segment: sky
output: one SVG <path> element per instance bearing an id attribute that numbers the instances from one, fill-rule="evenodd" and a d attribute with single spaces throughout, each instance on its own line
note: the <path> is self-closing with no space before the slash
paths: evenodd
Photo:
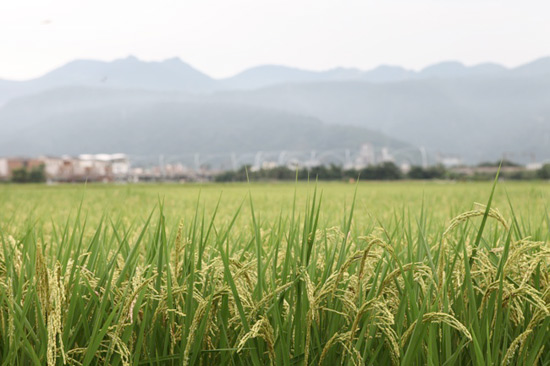
<path id="1" fill-rule="evenodd" d="M 440 61 L 457 60 L 469 65 L 490 61 L 513 67 L 550 54 L 550 0 L 276 0 L 0 0 L 0 79 L 24 80 L 39 76 L 74 59 L 95 59 L 108 61 L 133 55 L 147 62 L 179 57 L 196 68 L 216 78 L 231 76 L 249 67 L 264 64 L 279 64 L 314 70 L 323 70 L 335 67 L 352 67 L 370 69 L 382 64 L 400 65 L 415 70 Z"/>

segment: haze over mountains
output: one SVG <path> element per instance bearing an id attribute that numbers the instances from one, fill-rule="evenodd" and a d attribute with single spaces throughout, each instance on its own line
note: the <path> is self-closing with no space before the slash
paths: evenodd
<path id="1" fill-rule="evenodd" d="M 176 58 L 160 62 L 143 62 L 134 57 L 108 62 L 78 59 L 37 79 L 25 81 L 0 81 L 0 155 L 73 154 L 92 152 L 123 152 L 135 154 L 178 154 L 196 152 L 206 153 L 261 150 L 357 148 L 368 141 L 376 148 L 409 149 L 423 145 L 434 157 L 436 153 L 460 155 L 467 163 L 498 159 L 504 156 L 519 161 L 550 159 L 550 56 L 513 69 L 490 63 L 468 66 L 455 62 L 442 62 L 417 72 L 394 66 L 383 66 L 367 71 L 339 68 L 321 72 L 269 65 L 252 68 L 227 79 L 214 79 Z"/>
<path id="2" fill-rule="evenodd" d="M 373 83 L 384 83 L 411 80 L 471 78 L 509 78 L 550 76 L 550 57 L 542 58 L 516 68 L 509 69 L 494 63 L 486 63 L 470 66 L 454 61 L 441 62 L 417 71 L 410 70 L 397 66 L 383 65 L 371 70 L 365 71 L 353 68 L 336 68 L 325 71 L 312 71 L 277 65 L 264 65 L 251 68 L 231 77 L 223 79 L 214 79 L 192 67 L 177 57 L 160 62 L 144 62 L 131 55 L 124 59 L 119 59 L 111 62 L 92 60 L 75 60 L 38 78 L 26 81 L 18 81 L 0 80 L 0 102 L 4 102 L 16 96 L 25 95 L 62 86 L 83 86 L 121 88 L 130 88 L 159 91 L 176 91 L 194 93 L 202 93 L 226 90 L 239 90 L 256 89 L 281 84 L 338 81 L 361 81 Z"/>

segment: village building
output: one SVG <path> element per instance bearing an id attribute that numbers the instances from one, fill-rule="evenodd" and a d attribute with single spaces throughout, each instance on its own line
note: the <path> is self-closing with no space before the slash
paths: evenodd
<path id="1" fill-rule="evenodd" d="M 8 161 L 6 158 L 0 158 L 0 181 L 4 180 L 8 180 L 9 176 Z"/>
<path id="2" fill-rule="evenodd" d="M 128 157 L 124 154 L 85 154 L 77 157 L 65 156 L 58 157 L 48 156 L 41 156 L 37 158 L 0 158 L 0 179 L 5 181 L 10 180 L 15 170 L 22 169 L 30 170 L 34 168 L 43 167 L 45 176 L 48 182 L 78 182 L 87 181 L 91 182 L 100 181 L 106 182 L 128 180 L 130 173 L 130 163 Z"/>

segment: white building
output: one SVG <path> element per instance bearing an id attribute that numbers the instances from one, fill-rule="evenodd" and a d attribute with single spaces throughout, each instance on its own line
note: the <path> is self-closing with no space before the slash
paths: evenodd
<path id="1" fill-rule="evenodd" d="M 3 180 L 8 179 L 9 171 L 8 160 L 5 158 L 0 158 L 0 180 Z"/>
<path id="2" fill-rule="evenodd" d="M 530 163 L 526 165 L 526 169 L 532 171 L 538 170 L 542 168 L 544 164 L 541 162 L 533 162 L 535 163 Z"/>
<path id="3" fill-rule="evenodd" d="M 392 155 L 387 147 L 383 147 L 381 150 L 380 161 L 380 163 L 384 163 L 389 162 L 394 163 L 395 161 L 395 159 L 393 155 Z"/>
<path id="4" fill-rule="evenodd" d="M 100 177 L 118 179 L 127 177 L 130 172 L 130 163 L 127 155 L 120 153 L 115 154 L 83 154 L 78 156 L 78 173 Z"/>
<path id="5" fill-rule="evenodd" d="M 446 167 L 447 168 L 455 167 L 463 165 L 462 159 L 461 159 L 457 157 L 444 157 L 440 159 L 440 163 Z"/>
<path id="6" fill-rule="evenodd" d="M 357 157 L 355 161 L 355 168 L 357 169 L 361 169 L 366 167 L 370 165 L 374 165 L 375 163 L 375 152 L 373 147 L 370 143 L 366 143 L 366 144 L 361 145 L 358 156 Z"/>
<path id="7" fill-rule="evenodd" d="M 59 157 L 42 156 L 38 159 L 43 163 L 45 173 L 47 178 L 60 177 L 65 174 L 66 169 L 66 164 L 65 160 Z"/>
<path id="8" fill-rule="evenodd" d="M 112 154 L 110 157 L 110 161 L 112 168 L 112 172 L 115 177 L 122 177 L 127 176 L 130 172 L 130 163 L 128 158 L 125 154 L 119 153 L 117 154 Z"/>

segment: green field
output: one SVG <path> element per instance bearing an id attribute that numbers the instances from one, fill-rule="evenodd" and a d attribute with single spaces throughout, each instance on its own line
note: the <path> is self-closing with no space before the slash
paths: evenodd
<path id="1" fill-rule="evenodd" d="M 0 185 L 0 365 L 129 365 L 207 365 L 402 364 L 437 365 L 550 364 L 550 290 L 549 202 L 550 184 L 541 182 L 499 182 L 492 197 L 490 183 L 442 183 L 404 182 L 347 184 L 346 183 L 165 185 Z"/>

